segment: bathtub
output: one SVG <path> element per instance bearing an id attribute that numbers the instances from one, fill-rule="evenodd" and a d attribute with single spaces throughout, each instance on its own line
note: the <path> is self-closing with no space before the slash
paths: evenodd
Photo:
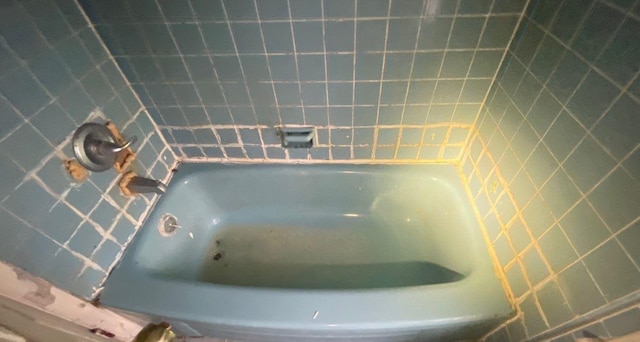
<path id="1" fill-rule="evenodd" d="M 183 164 L 169 186 L 106 283 L 99 300 L 103 305 L 147 315 L 171 323 L 178 334 L 189 336 L 215 336 L 249 341 L 318 340 L 385 341 L 441 341 L 477 338 L 510 315 L 512 308 L 495 273 L 478 224 L 455 167 L 451 165 L 267 165 Z"/>

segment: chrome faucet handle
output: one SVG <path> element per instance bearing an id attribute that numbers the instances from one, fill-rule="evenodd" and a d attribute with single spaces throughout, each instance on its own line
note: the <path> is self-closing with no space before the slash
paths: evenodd
<path id="1" fill-rule="evenodd" d="M 137 136 L 131 136 L 121 145 L 108 141 L 94 141 L 94 144 L 96 144 L 98 153 L 102 154 L 106 154 L 111 153 L 116 154 L 128 148 L 137 141 Z"/>
<path id="2" fill-rule="evenodd" d="M 72 141 L 73 151 L 76 158 L 81 165 L 87 169 L 92 171 L 99 172 L 104 171 L 112 167 L 116 159 L 117 153 L 129 147 L 137 141 L 137 137 L 133 136 L 128 139 L 121 145 L 117 143 L 115 138 L 109 129 L 104 125 L 96 123 L 86 123 L 79 127 L 74 134 Z"/>

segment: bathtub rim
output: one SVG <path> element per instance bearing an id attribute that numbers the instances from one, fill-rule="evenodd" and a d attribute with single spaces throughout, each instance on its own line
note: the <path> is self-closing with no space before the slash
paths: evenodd
<path id="1" fill-rule="evenodd" d="M 376 289 L 320 290 L 259 288 L 203 283 L 180 279 L 166 279 L 148 274 L 131 264 L 121 263 L 110 276 L 100 298 L 103 304 L 125 310 L 162 317 L 178 321 L 212 325 L 235 336 L 246 334 L 276 334 L 283 332 L 292 337 L 332 335 L 342 337 L 359 336 L 364 332 L 375 334 L 396 334 L 422 331 L 426 329 L 461 326 L 481 322 L 497 324 L 512 314 L 513 309 L 497 276 L 482 238 L 482 257 L 473 261 L 473 270 L 462 279 L 451 283 Z M 459 176 L 458 169 L 453 165 L 433 164 L 438 170 L 438 175 L 453 182 L 461 191 L 465 191 Z M 170 187 L 182 179 L 198 173 L 178 172 Z M 337 304 L 348 309 L 344 312 L 327 312 L 326 307 Z M 227 163 L 207 165 L 218 167 L 233 165 L 263 165 L 284 166 L 281 164 L 245 164 Z M 480 234 L 480 227 L 474 214 L 473 222 Z M 429 164 L 409 164 L 410 167 L 424 167 Z M 182 165 L 188 169 L 191 165 L 203 167 L 198 163 Z M 143 237 L 145 232 L 139 232 L 134 240 Z M 425 309 L 428 305 L 436 306 L 438 310 Z M 312 319 L 315 311 L 319 311 L 318 319 Z M 238 310 L 225 310 L 220 307 L 232 307 Z M 326 165 L 353 165 L 349 163 L 342 164 L 331 163 Z M 162 205 L 162 197 L 153 210 Z M 333 321 L 324 318 L 333 314 Z M 146 221 L 141 227 L 149 226 Z M 135 242 L 129 248 L 135 248 Z"/>

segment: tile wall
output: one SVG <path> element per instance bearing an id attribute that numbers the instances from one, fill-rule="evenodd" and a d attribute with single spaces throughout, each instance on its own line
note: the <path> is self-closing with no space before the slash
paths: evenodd
<path id="1" fill-rule="evenodd" d="M 483 101 L 527 0 L 202 0 L 180 1 L 156 0 L 133 1 L 123 0 L 109 1 L 81 0 L 82 5 L 175 152 L 179 157 L 214 160 L 225 159 L 305 159 L 324 160 L 377 159 L 381 160 L 458 159 L 463 143 Z M 309 150 L 283 150 L 273 127 L 282 125 L 311 125 L 317 128 L 316 147 Z"/>
<path id="2" fill-rule="evenodd" d="M 8 1 L 0 3 L 0 258 L 81 297 L 90 298 L 105 277 L 134 233 L 153 199 L 141 197 L 131 199 L 123 197 L 114 185 L 117 180 L 115 170 L 94 174 L 82 184 L 73 184 L 63 169 L 63 161 L 73 156 L 68 142 L 75 129 L 84 122 L 111 120 L 127 135 L 138 135 L 139 141 L 135 146 L 139 153 L 136 172 L 164 180 L 175 157 L 157 131 L 156 127 L 76 2 L 71 0 Z"/>
<path id="3" fill-rule="evenodd" d="M 640 219 L 640 134 L 640 40 L 640 3 L 636 1 L 617 1 L 537 0 L 531 2 L 483 109 L 461 164 L 493 249 L 520 309 L 518 318 L 491 335 L 489 340 L 538 340 L 559 335 L 586 323 L 586 317 L 611 314 L 610 309 L 637 304 L 640 287 Z M 618 330 L 612 329 L 606 334 L 619 336 Z M 631 310 L 629 315 L 637 317 L 637 310 Z"/>

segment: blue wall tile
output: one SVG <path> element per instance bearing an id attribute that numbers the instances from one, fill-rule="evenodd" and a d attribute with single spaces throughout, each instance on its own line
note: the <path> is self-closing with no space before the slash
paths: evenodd
<path id="1" fill-rule="evenodd" d="M 0 187 L 0 213 L 7 224 L 6 231 L 14 236 L 3 240 L 11 243 L 0 249 L 0 258 L 79 296 L 90 298 L 110 269 L 96 267 L 90 253 L 80 253 L 88 244 L 72 237 L 82 222 L 86 222 L 89 214 L 105 225 L 94 230 L 101 241 L 112 222 L 123 208 L 112 207 L 112 211 L 94 210 L 99 201 L 113 192 L 107 187 L 114 183 L 116 176 L 115 172 L 91 175 L 88 181 L 74 186 L 63 168 L 63 160 L 73 158 L 69 140 L 75 128 L 88 120 L 96 121 L 113 120 L 126 133 L 135 132 L 141 142 L 157 129 L 144 112 L 138 113 L 142 107 L 115 64 L 107 60 L 110 56 L 74 1 L 67 0 L 47 1 L 37 3 L 10 2 L 0 12 L 0 35 L 2 39 L 0 46 L 0 107 L 3 113 L 0 148 L 1 170 L 3 177 Z M 123 32 L 122 21 L 131 20 L 130 15 L 116 11 L 118 7 L 103 6 L 109 13 L 106 17 L 116 20 L 121 27 L 109 32 L 112 38 Z M 131 30 L 131 39 L 118 43 L 121 52 L 135 47 L 129 44 L 139 38 L 137 30 Z M 156 144 L 159 149 L 165 149 L 164 143 Z M 134 229 L 120 235 L 133 235 Z"/>

